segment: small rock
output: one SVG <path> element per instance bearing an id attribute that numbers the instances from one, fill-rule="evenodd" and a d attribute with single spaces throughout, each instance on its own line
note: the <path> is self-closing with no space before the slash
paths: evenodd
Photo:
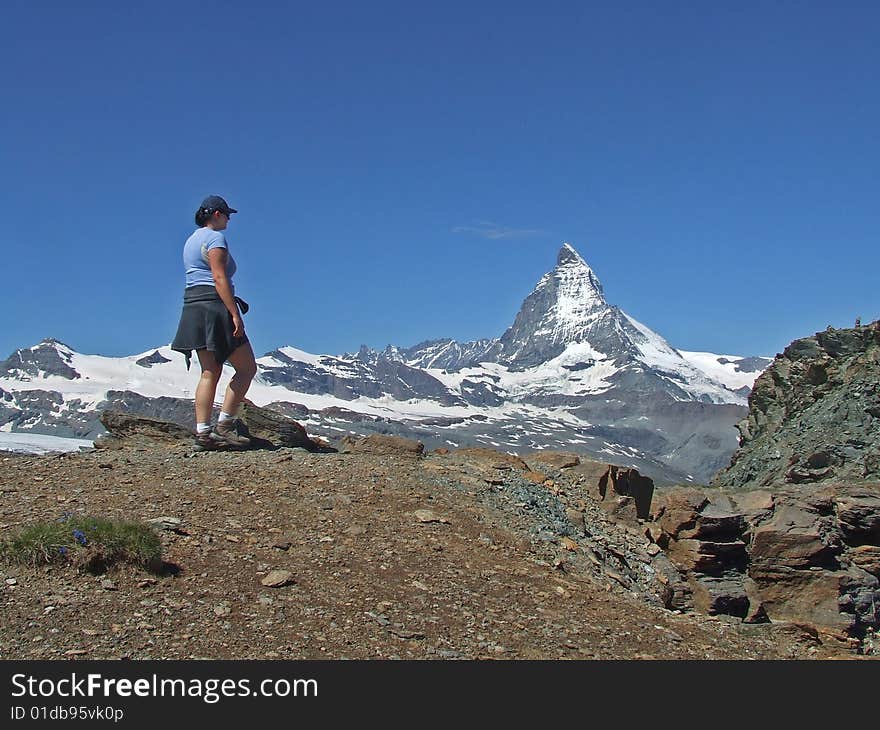
<path id="1" fill-rule="evenodd" d="M 15 578 L 9 578 L 5 580 L 6 585 L 13 586 L 17 585 L 17 579 Z"/>
<path id="2" fill-rule="evenodd" d="M 417 520 L 422 523 L 436 523 L 449 524 L 449 520 L 443 517 L 438 516 L 430 510 L 422 509 L 421 510 L 417 510 L 413 513 Z"/>
<path id="3" fill-rule="evenodd" d="M 425 639 L 425 634 L 421 632 L 394 627 L 388 628 L 388 632 L 402 639 L 421 640 Z"/>
<path id="4" fill-rule="evenodd" d="M 292 542 L 288 540 L 283 540 L 281 541 L 277 541 L 271 545 L 272 547 L 279 550 L 286 551 L 292 546 Z"/>
<path id="5" fill-rule="evenodd" d="M 523 473 L 523 477 L 528 480 L 536 484 L 543 484 L 546 479 L 547 479 L 546 475 L 540 472 L 530 470 Z"/>
<path id="6" fill-rule="evenodd" d="M 101 585 L 103 589 L 109 591 L 113 591 L 117 590 L 117 586 L 113 581 L 108 579 L 101 580 Z"/>
<path id="7" fill-rule="evenodd" d="M 573 525 L 580 530 L 583 531 L 585 521 L 585 517 L 583 511 L 570 507 L 566 509 L 566 516 L 569 521 Z"/>
<path id="8" fill-rule="evenodd" d="M 662 550 L 656 543 L 651 543 L 645 547 L 645 551 L 652 557 L 658 555 Z"/>
<path id="9" fill-rule="evenodd" d="M 216 616 L 221 617 L 229 615 L 231 612 L 229 605 L 225 603 L 221 603 L 214 607 L 213 611 Z"/>
<path id="10" fill-rule="evenodd" d="M 296 582 L 294 576 L 291 572 L 284 570 L 274 570 L 269 573 L 261 580 L 261 584 L 267 587 L 281 587 Z"/>
<path id="11" fill-rule="evenodd" d="M 159 530 L 173 531 L 177 531 L 181 530 L 183 523 L 181 519 L 176 517 L 163 516 L 161 517 L 153 518 L 145 521 L 147 524 Z"/>
<path id="12" fill-rule="evenodd" d="M 365 615 L 371 618 L 381 625 L 384 626 L 389 626 L 391 622 L 384 614 L 378 614 L 373 612 L 365 612 Z"/>

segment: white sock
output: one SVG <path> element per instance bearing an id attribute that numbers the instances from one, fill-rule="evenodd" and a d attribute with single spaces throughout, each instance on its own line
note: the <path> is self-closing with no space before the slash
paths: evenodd
<path id="1" fill-rule="evenodd" d="M 206 423 L 198 422 L 197 425 L 197 433 L 200 434 L 209 432 L 211 429 L 211 423 Z"/>
<path id="2" fill-rule="evenodd" d="M 233 416 L 231 414 L 221 411 L 219 415 L 219 417 L 218 421 L 220 422 L 224 422 L 224 421 L 233 419 Z"/>

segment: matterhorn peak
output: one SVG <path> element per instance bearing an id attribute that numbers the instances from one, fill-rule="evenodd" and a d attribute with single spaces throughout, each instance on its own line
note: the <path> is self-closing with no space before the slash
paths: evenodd
<path id="1" fill-rule="evenodd" d="M 565 242 L 558 253 L 556 267 L 544 275 L 530 295 L 526 298 L 513 324 L 499 340 L 499 361 L 518 367 L 529 367 L 555 357 L 570 343 L 587 342 L 600 321 L 614 314 L 605 300 L 601 282 L 586 262 L 570 243 Z"/>
<path id="2" fill-rule="evenodd" d="M 553 278 L 559 288 L 556 298 L 569 301 L 561 308 L 579 310 L 585 307 L 589 309 L 605 305 L 604 291 L 601 283 L 591 268 L 570 243 L 565 242 L 558 253 L 556 268 L 546 276 Z"/>
<path id="3" fill-rule="evenodd" d="M 557 256 L 557 266 L 568 264 L 579 264 L 589 268 L 585 261 L 571 244 L 567 242 L 564 242 Z"/>

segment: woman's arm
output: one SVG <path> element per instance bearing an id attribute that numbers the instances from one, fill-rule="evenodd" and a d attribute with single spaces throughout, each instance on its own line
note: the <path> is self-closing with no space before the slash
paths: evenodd
<path id="1" fill-rule="evenodd" d="M 244 325 L 235 300 L 226 272 L 227 259 L 228 255 L 226 248 L 216 247 L 209 250 L 207 254 L 215 287 L 220 297 L 233 319 L 234 330 L 233 337 L 244 337 Z"/>

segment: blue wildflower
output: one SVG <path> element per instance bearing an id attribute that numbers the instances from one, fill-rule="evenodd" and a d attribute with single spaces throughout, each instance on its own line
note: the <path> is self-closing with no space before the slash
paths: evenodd
<path id="1" fill-rule="evenodd" d="M 62 546 L 58 548 L 59 553 L 64 557 L 66 557 L 68 551 L 66 547 Z"/>
<path id="2" fill-rule="evenodd" d="M 73 536 L 76 541 L 81 545 L 85 546 L 87 544 L 87 540 L 85 535 L 80 529 L 75 529 L 73 532 Z"/>

